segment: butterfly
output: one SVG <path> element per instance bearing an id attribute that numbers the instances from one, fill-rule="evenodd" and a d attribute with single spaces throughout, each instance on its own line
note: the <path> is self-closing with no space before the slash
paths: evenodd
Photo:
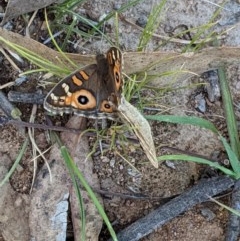
<path id="1" fill-rule="evenodd" d="M 98 119 L 108 118 L 109 119 L 115 119 L 117 116 L 117 107 L 120 100 L 123 82 L 122 73 L 122 53 L 116 47 L 112 47 L 106 52 L 106 57 L 103 55 L 97 55 L 96 60 L 96 64 L 91 64 L 76 71 L 60 81 L 47 95 L 44 101 L 44 108 L 51 113 L 55 114 L 72 113 L 81 116 Z"/>

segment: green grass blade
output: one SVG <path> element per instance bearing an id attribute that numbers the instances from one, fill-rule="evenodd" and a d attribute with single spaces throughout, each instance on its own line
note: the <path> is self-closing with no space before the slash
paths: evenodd
<path id="1" fill-rule="evenodd" d="M 156 6 L 154 6 L 152 11 L 149 16 L 148 21 L 143 31 L 139 41 L 138 47 L 138 51 L 142 51 L 145 48 L 152 37 L 153 34 L 158 27 L 160 23 L 161 19 L 161 13 L 167 1 L 168 0 L 163 0 Z"/>
<path id="2" fill-rule="evenodd" d="M 189 116 L 183 116 L 165 115 L 145 115 L 146 119 L 151 120 L 166 122 L 168 122 L 178 124 L 188 124 L 204 128 L 210 130 L 215 133 L 216 133 L 217 135 L 218 131 L 214 125 L 210 122 L 202 118 L 195 117 Z"/>
<path id="3" fill-rule="evenodd" d="M 0 183 L 0 188 L 7 182 L 17 167 L 23 156 L 26 150 L 27 146 L 29 142 L 29 141 L 28 137 L 24 142 L 22 147 L 13 165 L 7 174 L 4 178 Z"/>
<path id="4" fill-rule="evenodd" d="M 231 148 L 230 145 L 229 145 L 224 137 L 220 136 L 222 142 L 228 155 L 229 159 L 229 160 L 234 171 L 236 173 L 237 179 L 240 178 L 240 163 L 237 156 L 236 155 Z"/>
<path id="5" fill-rule="evenodd" d="M 237 125 L 236 121 L 233 107 L 233 103 L 229 87 L 228 81 L 227 81 L 224 67 L 220 67 L 218 70 L 219 76 L 220 88 L 221 90 L 222 98 L 224 109 L 226 120 L 228 132 L 230 140 L 230 144 L 233 151 L 236 154 L 238 159 L 240 158 L 240 144 L 238 134 Z"/>
<path id="6" fill-rule="evenodd" d="M 2 41 L 12 49 L 14 49 L 20 55 L 25 58 L 29 61 L 43 69 L 47 72 L 50 72 L 58 76 L 63 76 L 67 74 L 69 74 L 69 70 L 67 68 L 63 68 L 63 65 L 59 66 L 56 65 L 46 59 L 45 59 L 33 52 L 21 46 L 10 42 L 11 41 L 6 40 L 0 36 L 0 42 Z"/>
<path id="7" fill-rule="evenodd" d="M 117 241 L 117 238 L 114 229 L 113 229 L 109 220 L 102 206 L 99 202 L 97 198 L 91 188 L 88 184 L 84 178 L 82 173 L 78 169 L 70 155 L 65 146 L 61 146 L 61 152 L 64 159 L 65 160 L 67 161 L 69 166 L 80 181 L 83 186 L 86 190 L 88 194 L 92 200 L 94 204 L 98 210 L 106 225 L 110 233 L 113 240 L 116 241 Z M 59 141 L 58 142 L 59 144 Z"/>
<path id="8" fill-rule="evenodd" d="M 210 166 L 221 171 L 227 175 L 231 177 L 236 178 L 236 174 L 232 171 L 231 170 L 224 167 L 220 165 L 216 162 L 213 162 L 203 158 L 187 155 L 164 155 L 157 158 L 159 161 L 170 160 L 174 160 L 181 161 L 179 160 L 193 162 L 201 164 L 205 164 Z"/>
<path id="9" fill-rule="evenodd" d="M 71 161 L 68 156 L 66 152 L 62 153 L 63 157 L 65 161 L 65 163 L 70 174 L 73 184 L 73 185 L 75 189 L 77 198 L 79 202 L 79 210 L 81 222 L 81 231 L 82 229 L 81 236 L 81 240 L 85 241 L 86 239 L 85 235 L 86 225 L 86 218 L 84 204 L 83 198 L 81 194 L 81 191 L 78 184 L 77 185 L 77 180 L 72 167 L 71 165 Z"/>

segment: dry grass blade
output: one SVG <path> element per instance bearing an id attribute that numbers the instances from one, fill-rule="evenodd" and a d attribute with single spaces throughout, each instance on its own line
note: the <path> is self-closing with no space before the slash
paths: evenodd
<path id="1" fill-rule="evenodd" d="M 152 74 L 159 74 L 159 69 L 162 72 L 180 70 L 185 65 L 185 69 L 179 75 L 179 79 L 183 79 L 192 74 L 190 72 L 200 73 L 206 71 L 209 67 L 213 68 L 218 65 L 219 61 L 227 63 L 240 63 L 240 48 L 232 47 L 220 47 L 218 48 L 209 48 L 196 53 L 181 54 L 177 53 L 162 52 L 144 53 L 129 52 L 125 54 L 123 54 L 125 66 L 129 67 L 125 70 L 126 74 L 130 74 L 139 72 L 146 71 Z M 72 65 L 61 57 L 61 53 L 53 50 L 34 40 L 27 38 L 15 33 L 0 28 L 0 44 L 5 48 L 11 48 L 8 43 L 13 43 L 35 53 L 41 57 L 44 58 L 52 63 L 64 68 L 69 67 L 70 70 L 74 70 Z M 91 55 L 83 55 L 66 53 L 67 57 L 79 66 L 91 64 L 95 62 L 95 56 Z M 151 67 L 156 67 L 152 69 Z"/>

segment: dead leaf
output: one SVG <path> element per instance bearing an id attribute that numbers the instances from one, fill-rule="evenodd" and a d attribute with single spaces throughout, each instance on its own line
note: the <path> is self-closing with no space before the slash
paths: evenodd
<path id="1" fill-rule="evenodd" d="M 123 53 L 124 63 L 125 67 L 124 71 L 128 74 L 136 73 L 145 71 L 149 74 L 157 74 L 172 71 L 176 73 L 179 72 L 177 78 L 179 82 L 191 76 L 195 73 L 201 73 L 210 69 L 217 67 L 222 63 L 227 64 L 235 63 L 240 64 L 240 48 L 234 47 L 220 47 L 218 48 L 208 48 L 198 52 L 199 53 L 187 53 L 183 54 L 171 52 L 127 52 Z M 10 42 L 14 43 L 31 51 L 59 66 L 66 67 L 73 71 L 76 70 L 59 52 L 55 51 L 36 41 L 12 32 L 0 28 L 0 36 Z M 85 55 L 66 53 L 66 56 L 70 58 L 77 66 L 84 66 L 95 62 L 95 55 Z M 161 75 L 161 84 L 167 83 L 172 76 L 165 78 Z M 0 41 L 0 46 L 6 48 L 10 48 L 4 43 Z"/>
<path id="2" fill-rule="evenodd" d="M 16 0 L 9 0 L 8 3 L 4 17 L 1 23 L 1 27 L 2 26 L 8 21 L 23 14 L 37 10 L 45 7 L 57 1 L 58 0 L 20 0 L 22 1 Z"/>
<path id="3" fill-rule="evenodd" d="M 149 160 L 155 168 L 158 168 L 158 160 L 157 160 L 155 147 L 152 136 L 151 129 L 151 128 L 148 122 L 135 107 L 125 100 L 125 99 L 122 95 L 120 104 L 118 107 L 119 114 L 122 120 L 128 124 L 130 124 L 134 132 L 138 138 L 141 145 L 143 149 Z"/>

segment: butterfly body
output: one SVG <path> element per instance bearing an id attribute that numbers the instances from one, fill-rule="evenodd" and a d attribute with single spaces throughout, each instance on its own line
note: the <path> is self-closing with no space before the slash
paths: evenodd
<path id="1" fill-rule="evenodd" d="M 74 72 L 59 82 L 47 95 L 44 102 L 44 108 L 54 114 L 73 113 L 77 115 L 91 118 L 104 119 L 102 118 L 115 119 L 117 116 L 117 108 L 121 94 L 122 86 L 123 82 L 122 77 L 122 54 L 117 48 L 113 47 L 107 51 L 106 57 L 103 55 L 98 55 L 96 59 L 98 63 L 89 65 Z"/>

